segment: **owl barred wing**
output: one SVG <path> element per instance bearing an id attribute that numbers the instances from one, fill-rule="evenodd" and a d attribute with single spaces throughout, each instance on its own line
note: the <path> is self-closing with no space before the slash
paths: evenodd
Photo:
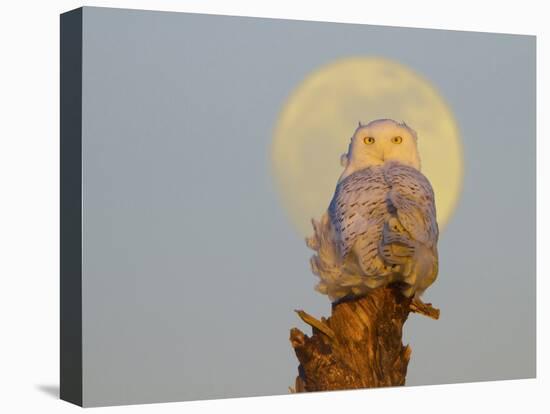
<path id="1" fill-rule="evenodd" d="M 402 293 L 408 297 L 422 294 L 436 279 L 438 271 L 437 241 L 438 231 L 433 190 L 427 179 L 417 169 L 393 162 L 387 162 L 383 165 L 373 166 L 352 173 L 339 182 L 328 210 L 321 223 L 314 222 L 315 236 L 308 239 L 308 245 L 318 253 L 312 257 L 312 271 L 322 279 L 316 288 L 334 300 L 349 294 L 359 295 L 393 282 L 400 282 L 403 287 Z"/>
<path id="2" fill-rule="evenodd" d="M 377 228 L 376 234 L 380 232 L 386 207 L 386 199 L 389 188 L 384 178 L 383 170 L 379 167 L 369 167 L 348 176 L 338 184 L 333 198 L 329 207 L 329 216 L 335 232 L 335 236 L 341 257 L 344 258 L 350 251 L 360 235 L 364 235 L 370 229 Z M 376 243 L 372 247 L 376 250 Z"/>
<path id="3" fill-rule="evenodd" d="M 432 187 L 428 180 L 421 172 L 414 168 L 398 163 L 392 163 L 387 165 L 384 171 L 385 180 L 391 189 L 388 194 L 388 200 L 394 209 L 399 221 L 412 238 L 430 248 L 435 246 L 437 242 L 439 233 L 436 218 L 436 212 L 434 194 Z"/>

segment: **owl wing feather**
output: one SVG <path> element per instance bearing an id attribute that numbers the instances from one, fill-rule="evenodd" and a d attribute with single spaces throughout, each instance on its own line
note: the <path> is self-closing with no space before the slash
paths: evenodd
<path id="1" fill-rule="evenodd" d="M 423 244 L 429 248 L 433 248 L 437 243 L 439 232 L 436 217 L 436 213 L 434 195 L 433 189 L 428 180 L 420 171 L 412 167 L 398 163 L 392 163 L 387 165 L 384 171 L 385 180 L 390 188 L 387 198 L 391 209 L 393 209 L 400 223 L 408 233 L 412 239 Z"/>
<path id="2" fill-rule="evenodd" d="M 410 296 L 417 291 L 422 292 L 434 281 L 437 274 L 437 247 L 438 231 L 433 190 L 426 177 L 414 168 L 395 162 L 388 162 L 382 166 L 371 166 L 351 174 L 339 182 L 326 215 L 326 236 L 322 245 L 330 247 L 331 255 L 321 254 L 323 249 L 313 243 L 308 244 L 319 253 L 312 258 L 312 270 L 322 279 L 317 288 L 334 299 L 350 293 L 360 294 L 393 281 L 403 281 L 406 287 L 403 294 Z M 315 228 L 317 237 L 320 229 Z"/>
<path id="3" fill-rule="evenodd" d="M 335 233 L 336 242 L 339 248 L 340 256 L 345 258 L 360 236 L 364 236 L 368 233 L 380 234 L 386 209 L 386 198 L 389 188 L 385 180 L 382 168 L 376 166 L 355 172 L 344 179 L 337 185 L 334 196 L 329 207 L 329 214 Z M 373 241 L 371 254 L 376 255 L 377 244 Z M 365 245 L 366 250 L 370 248 Z"/>

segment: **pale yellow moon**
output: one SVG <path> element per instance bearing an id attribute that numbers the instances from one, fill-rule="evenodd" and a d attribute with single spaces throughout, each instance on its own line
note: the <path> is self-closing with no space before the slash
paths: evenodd
<path id="1" fill-rule="evenodd" d="M 283 107 L 275 128 L 271 152 L 272 170 L 282 201 L 291 221 L 303 236 L 311 234 L 311 218 L 319 218 L 329 205 L 338 178 L 341 172 L 340 155 L 346 152 L 351 137 L 359 121 L 363 123 L 380 118 L 388 118 L 405 122 L 417 131 L 422 170 L 432 184 L 435 193 L 438 221 L 441 231 L 449 221 L 460 197 L 463 173 L 462 147 L 456 122 L 450 109 L 433 85 L 429 81 L 402 64 L 382 58 L 354 57 L 336 61 L 312 72 L 294 90 Z"/>

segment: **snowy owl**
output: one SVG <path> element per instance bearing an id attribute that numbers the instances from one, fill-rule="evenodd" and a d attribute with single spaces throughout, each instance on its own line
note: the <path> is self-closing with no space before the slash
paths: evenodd
<path id="1" fill-rule="evenodd" d="M 369 290 L 395 282 L 399 284 L 404 295 L 412 298 L 417 303 L 421 303 L 420 296 L 436 279 L 438 271 L 438 254 L 437 250 L 438 230 L 433 190 L 428 180 L 420 171 L 420 162 L 415 131 L 405 124 L 388 119 L 379 119 L 357 127 L 349 145 L 348 152 L 340 157 L 344 169 L 338 181 L 334 195 L 327 211 L 319 221 L 313 220 L 314 235 L 306 239 L 308 246 L 316 252 L 311 259 L 312 272 L 321 278 L 316 289 L 334 301 L 344 297 L 367 294 Z"/>

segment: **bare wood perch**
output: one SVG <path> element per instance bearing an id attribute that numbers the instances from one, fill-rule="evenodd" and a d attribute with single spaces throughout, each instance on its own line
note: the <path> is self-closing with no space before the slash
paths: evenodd
<path id="1" fill-rule="evenodd" d="M 298 368 L 299 373 L 293 392 L 305 392 L 352 389 L 404 385 L 411 352 L 411 348 L 402 344 L 403 325 L 411 311 L 422 314 L 435 319 L 439 319 L 439 310 L 434 308 L 429 304 L 418 304 L 403 296 L 396 286 L 376 288 L 366 296 L 342 300 L 333 304 L 331 317 L 319 320 L 303 311 L 296 311 L 301 319 L 313 328 L 311 338 L 296 328 L 290 330 L 290 340 L 300 364 Z"/>

